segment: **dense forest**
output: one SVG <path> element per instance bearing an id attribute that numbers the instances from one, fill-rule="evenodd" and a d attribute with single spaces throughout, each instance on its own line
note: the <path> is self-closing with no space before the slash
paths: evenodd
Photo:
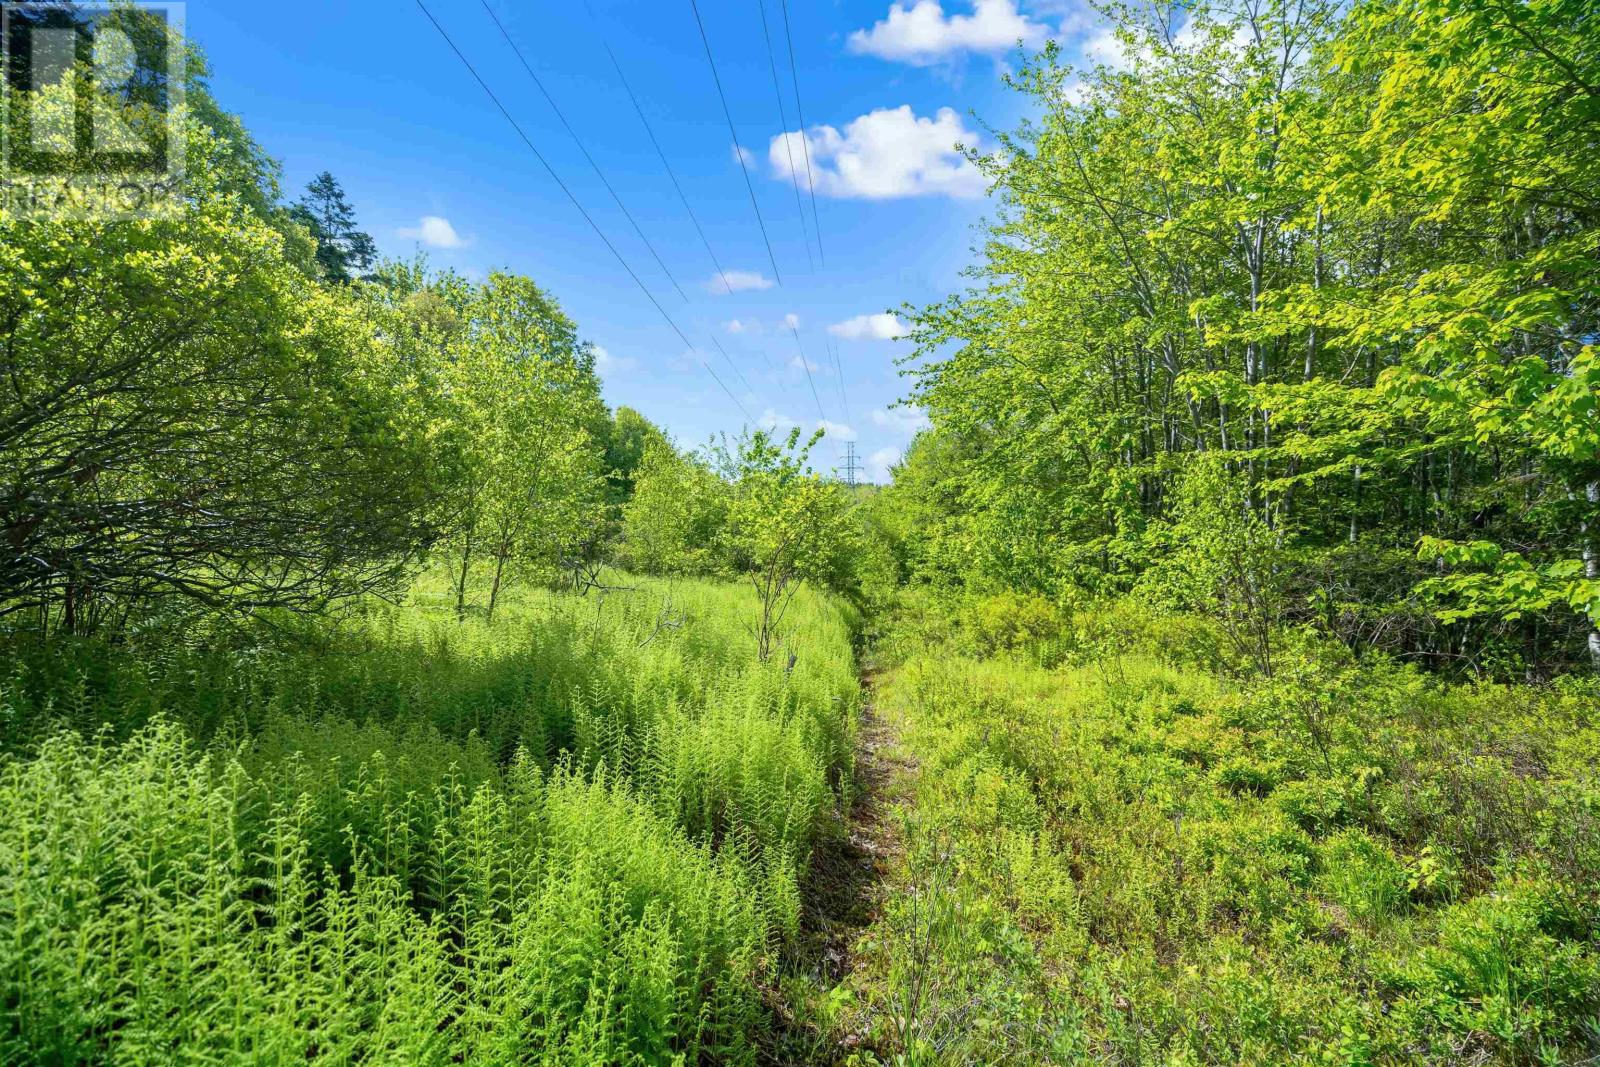
<path id="1" fill-rule="evenodd" d="M 144 214 L 0 209 L 0 1055 L 4 1063 L 1077 1064 L 1582 1064 L 1600 1061 L 1600 183 L 1600 8 L 1583 0 L 1301 2 L 1107 7 L 1120 58 L 1084 71 L 1048 44 L 1007 75 L 1030 118 L 969 158 L 989 182 L 989 210 L 963 292 L 911 309 L 906 402 L 929 416 L 888 486 L 852 486 L 815 469 L 821 435 L 754 428 L 692 446 L 603 395 L 594 349 L 551 291 L 510 271 L 475 277 L 381 254 L 334 174 L 288 193 L 279 165 L 212 93 L 205 54 L 186 40 L 182 82 L 130 81 L 108 106 L 155 123 L 182 89 L 184 166 L 176 196 Z M 9 120 L 102 92 L 89 65 L 54 89 L 8 97 Z M 137 43 L 173 32 L 132 7 L 104 14 Z M 41 4 L 13 16 L 71 27 L 71 5 Z"/>

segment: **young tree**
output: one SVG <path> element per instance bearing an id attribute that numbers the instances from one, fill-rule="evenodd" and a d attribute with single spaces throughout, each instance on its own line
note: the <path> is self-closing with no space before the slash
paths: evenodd
<path id="1" fill-rule="evenodd" d="M 1220 622 L 1235 650 L 1266 677 L 1273 675 L 1273 636 L 1284 611 L 1285 559 L 1275 534 L 1250 504 L 1244 482 L 1217 457 L 1197 457 L 1184 474 L 1170 530 L 1171 549 L 1152 574 L 1157 584 L 1174 594 L 1182 607 L 1206 614 Z"/>
<path id="2" fill-rule="evenodd" d="M 623 506 L 622 554 L 627 565 L 646 573 L 670 575 L 701 575 L 714 573 L 721 564 L 718 553 L 727 519 L 730 488 L 700 457 L 680 454 L 664 437 L 647 441 L 633 479 L 633 494 Z"/>
<path id="3" fill-rule="evenodd" d="M 665 434 L 645 417 L 633 408 L 622 406 L 606 421 L 604 436 L 609 503 L 620 506 L 633 496 L 636 479 L 647 452 L 652 446 L 669 444 Z"/>
<path id="4" fill-rule="evenodd" d="M 761 430 L 744 437 L 731 449 L 724 445 L 716 451 L 724 477 L 733 485 L 725 534 L 726 551 L 735 570 L 745 575 L 757 595 L 759 606 L 754 631 L 759 659 L 767 661 L 782 638 L 782 624 L 793 599 L 805 582 L 842 592 L 848 586 L 858 529 L 852 517 L 850 495 L 842 484 L 825 480 L 808 467 L 809 452 L 822 437 L 821 430 L 802 447 L 798 428 L 780 442 Z"/>
<path id="5" fill-rule="evenodd" d="M 510 568 L 521 565 L 554 567 L 585 531 L 602 521 L 603 479 L 601 447 L 589 431 L 604 415 L 591 349 L 578 340 L 575 327 L 549 296 L 526 278 L 497 272 L 475 292 L 465 310 L 467 321 L 449 347 L 442 373 L 464 429 L 465 467 L 459 523 L 453 539 L 458 550 L 455 586 L 458 612 L 464 612 L 473 562 L 484 555 L 493 569 L 487 611 L 493 615 Z"/>

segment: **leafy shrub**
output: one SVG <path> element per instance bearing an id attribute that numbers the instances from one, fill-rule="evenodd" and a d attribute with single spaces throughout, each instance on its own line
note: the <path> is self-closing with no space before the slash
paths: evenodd
<path id="1" fill-rule="evenodd" d="M 1057 635 L 1062 619 L 1050 600 L 1038 594 L 1023 594 L 1004 592 L 982 598 L 973 605 L 966 618 L 973 646 L 980 654 L 989 655 L 1002 651 L 1012 651 Z"/>
<path id="2" fill-rule="evenodd" d="M 1600 960 L 1586 944 L 1600 928 L 1591 902 L 1580 903 L 1567 888 L 1540 879 L 1513 876 L 1493 894 L 1476 897 L 1447 908 L 1440 916 L 1437 943 L 1417 954 L 1393 979 L 1403 994 L 1403 1011 L 1454 1032 L 1474 1034 L 1519 1053 L 1530 1054 L 1557 1050 L 1574 1024 L 1600 1010 Z"/>

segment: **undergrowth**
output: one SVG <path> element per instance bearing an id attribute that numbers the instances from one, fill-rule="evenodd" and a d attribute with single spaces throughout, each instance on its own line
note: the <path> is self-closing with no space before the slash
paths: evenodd
<path id="1" fill-rule="evenodd" d="M 920 769 L 902 830 L 905 848 L 879 920 L 866 935 L 837 1026 L 865 1037 L 857 1062 L 1208 1064 L 1585 1064 L 1600 1056 L 1600 729 L 1594 684 L 1576 680 L 1546 687 L 1448 684 L 1393 663 L 1350 663 L 1340 650 L 1301 641 L 1270 680 L 1240 670 L 1205 621 L 1157 617 L 1128 604 L 1074 614 L 925 609 L 907 612 L 881 648 L 898 659 L 878 699 Z"/>
<path id="2" fill-rule="evenodd" d="M 736 586 L 616 580 L 640 586 L 586 597 L 525 591 L 494 620 L 454 618 L 442 590 L 420 585 L 413 603 L 292 635 L 170 625 L 117 645 L 10 637 L 0 672 L 5 751 L 0 776 L 0 1061 L 17 1064 L 214 1062 L 639 1064 L 754 1061 L 778 948 L 798 923 L 797 872 L 848 793 L 857 701 L 849 616 L 830 600 L 802 597 L 784 662 L 758 663 L 745 624 L 754 607 Z"/>

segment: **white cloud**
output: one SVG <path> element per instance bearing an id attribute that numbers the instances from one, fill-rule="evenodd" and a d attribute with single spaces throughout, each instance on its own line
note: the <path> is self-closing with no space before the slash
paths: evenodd
<path id="1" fill-rule="evenodd" d="M 895 340 L 908 332 L 906 327 L 894 314 L 881 313 L 860 315 L 826 327 L 830 334 L 841 339 L 854 341 L 873 340 Z"/>
<path id="2" fill-rule="evenodd" d="M 1060 33 L 1064 35 L 1079 33 L 1104 21 L 1104 17 L 1086 0 L 1034 0 L 1028 5 L 1034 16 L 1047 17 L 1059 20 Z"/>
<path id="3" fill-rule="evenodd" d="M 894 447 L 886 447 L 873 452 L 868 458 L 867 470 L 870 478 L 876 482 L 888 482 L 892 477 L 892 468 L 901 461 L 903 454 L 901 449 Z"/>
<path id="4" fill-rule="evenodd" d="M 774 434 L 782 435 L 800 426 L 799 422 L 769 407 L 764 410 L 757 424 L 762 428 Z"/>
<path id="5" fill-rule="evenodd" d="M 1125 70 L 1130 66 L 1132 57 L 1129 53 L 1128 47 L 1117 35 L 1113 27 L 1106 26 L 1093 33 L 1081 46 L 1081 53 L 1086 63 L 1091 66 L 1104 65 L 1114 70 Z"/>
<path id="6" fill-rule="evenodd" d="M 917 116 L 908 104 L 897 108 L 876 110 L 850 121 L 842 132 L 831 126 L 816 127 L 804 134 L 818 193 L 841 198 L 878 199 L 919 196 L 980 197 L 985 191 L 985 179 L 956 148 L 956 144 L 974 145 L 979 135 L 968 129 L 953 109 L 943 108 L 932 118 Z M 788 181 L 791 173 L 790 158 L 801 160 L 805 154 L 797 131 L 774 136 L 769 147 L 769 160 L 775 177 Z"/>
<path id="7" fill-rule="evenodd" d="M 792 418 L 769 407 L 764 410 L 758 422 L 760 427 L 775 435 L 782 436 L 797 428 L 801 429 L 804 435 L 809 435 L 819 429 L 824 430 L 829 440 L 846 441 L 854 441 L 858 439 L 857 431 L 851 426 L 824 419 L 803 421 Z"/>
<path id="8" fill-rule="evenodd" d="M 1015 0 L 975 0 L 971 15 L 954 14 L 946 15 L 939 0 L 918 0 L 912 7 L 893 2 L 886 17 L 867 30 L 855 30 L 848 39 L 849 51 L 925 67 L 950 60 L 964 51 L 996 56 L 1014 47 L 1020 40 L 1026 48 L 1040 48 L 1051 35 L 1047 26 L 1033 21 L 1019 11 Z"/>
<path id="9" fill-rule="evenodd" d="M 757 156 L 753 151 L 735 142 L 731 147 L 731 157 L 735 163 L 741 163 L 747 166 L 753 166 L 757 164 Z"/>
<path id="10" fill-rule="evenodd" d="M 800 320 L 797 314 L 793 313 L 789 313 L 784 316 L 782 323 L 783 327 L 792 330 L 798 330 L 800 326 Z"/>
<path id="11" fill-rule="evenodd" d="M 874 425 L 910 437 L 930 427 L 931 422 L 925 412 L 919 409 L 898 407 L 891 409 L 874 409 L 870 415 Z"/>
<path id="12" fill-rule="evenodd" d="M 758 319 L 743 319 L 735 318 L 723 324 L 725 331 L 730 334 L 741 334 L 761 332 L 761 325 Z"/>
<path id="13" fill-rule="evenodd" d="M 597 373 L 604 377 L 609 377 L 614 374 L 630 371 L 638 367 L 638 361 L 631 357 L 614 357 L 605 347 L 593 344 L 592 349 Z"/>
<path id="14" fill-rule="evenodd" d="M 807 371 L 813 374 L 821 370 L 820 365 L 799 355 L 790 358 L 788 365 L 791 369 Z"/>
<path id="15" fill-rule="evenodd" d="M 1096 28 L 1091 28 L 1079 48 L 1085 67 L 1104 66 L 1113 71 L 1124 72 L 1132 69 L 1137 62 L 1153 60 L 1155 52 L 1149 41 L 1136 38 L 1130 43 L 1119 36 L 1114 27 L 1102 23 Z M 1243 21 L 1211 23 L 1190 16 L 1171 37 L 1171 47 L 1181 53 L 1193 53 L 1208 44 L 1214 32 L 1221 47 L 1238 55 L 1248 49 L 1254 39 L 1248 24 Z M 1082 89 L 1069 90 L 1081 97 Z"/>
<path id="16" fill-rule="evenodd" d="M 1242 56 L 1252 45 L 1255 39 L 1249 23 L 1243 19 L 1229 20 L 1222 18 L 1213 23 L 1191 16 L 1173 37 L 1173 45 L 1181 51 L 1190 52 L 1203 48 L 1212 40 L 1213 36 L 1225 52 L 1231 52 L 1235 58 Z"/>
<path id="17" fill-rule="evenodd" d="M 758 291 L 772 289 L 774 283 L 759 272 L 732 270 L 713 276 L 701 285 L 710 294 L 725 294 L 729 292 Z"/>
<path id="18" fill-rule="evenodd" d="M 471 242 L 461 237 L 447 218 L 436 216 L 423 216 L 416 227 L 398 229 L 398 235 L 404 239 L 415 240 L 428 247 L 440 249 L 454 249 L 464 247 Z"/>

